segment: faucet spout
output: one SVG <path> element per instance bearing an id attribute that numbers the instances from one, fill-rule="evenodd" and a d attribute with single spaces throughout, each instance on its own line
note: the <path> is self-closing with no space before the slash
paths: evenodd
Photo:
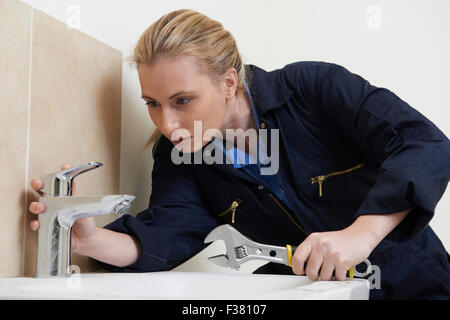
<path id="1" fill-rule="evenodd" d="M 121 215 L 125 213 L 130 207 L 130 202 L 136 198 L 130 195 L 96 195 L 92 196 L 49 197 L 43 197 L 39 200 L 47 205 L 47 212 L 39 216 L 40 229 L 38 236 L 37 269 L 37 277 L 62 276 L 70 276 L 71 272 L 70 268 L 71 264 L 71 236 L 73 223 L 79 218 L 99 216 L 114 213 Z"/>
<path id="2" fill-rule="evenodd" d="M 130 208 L 130 202 L 134 200 L 135 196 L 125 195 L 110 195 L 106 196 L 103 196 L 100 202 L 96 202 L 84 204 L 76 206 L 68 207 L 56 211 L 56 215 L 59 225 L 64 228 L 69 229 L 77 219 L 87 217 L 103 215 L 114 213 L 120 216 Z M 73 200 L 77 200 L 78 196 L 73 196 Z"/>

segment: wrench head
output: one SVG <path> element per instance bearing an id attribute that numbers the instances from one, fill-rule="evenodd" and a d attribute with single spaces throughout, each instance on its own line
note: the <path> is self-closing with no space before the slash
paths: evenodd
<path id="1" fill-rule="evenodd" d="M 243 243 L 247 243 L 249 239 L 245 237 L 229 224 L 222 224 L 211 231 L 205 238 L 203 243 L 209 243 L 218 240 L 223 240 L 226 244 L 230 244 L 239 246 Z"/>
<path id="2" fill-rule="evenodd" d="M 223 224 L 215 228 L 211 231 L 209 233 L 205 238 L 204 241 L 204 243 L 208 243 L 213 242 L 217 240 L 224 240 L 229 237 L 228 236 L 229 229 L 232 228 L 231 226 L 227 224 Z"/>
<path id="3" fill-rule="evenodd" d="M 219 254 L 221 255 L 211 256 L 213 257 L 208 257 L 208 261 L 209 261 L 220 267 L 233 268 L 230 264 L 229 261 L 228 257 L 224 254 Z M 239 266 L 235 266 L 234 269 L 239 270 Z"/>
<path id="4" fill-rule="evenodd" d="M 238 269 L 241 262 L 236 256 L 235 248 L 243 245 L 249 242 L 249 239 L 244 236 L 229 224 L 224 224 L 217 227 L 210 232 L 204 239 L 204 243 L 208 243 L 219 240 L 223 240 L 225 244 L 226 250 L 226 254 L 208 258 L 212 262 L 220 266 L 224 266 L 233 268 Z"/>

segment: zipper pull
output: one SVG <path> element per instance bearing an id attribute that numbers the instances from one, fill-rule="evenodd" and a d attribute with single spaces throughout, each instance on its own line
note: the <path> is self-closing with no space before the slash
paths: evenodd
<path id="1" fill-rule="evenodd" d="M 319 176 L 316 177 L 312 178 L 311 177 L 311 182 L 312 184 L 317 183 L 319 184 L 319 197 L 322 197 L 322 185 L 323 181 L 327 178 L 323 175 Z"/>
<path id="2" fill-rule="evenodd" d="M 239 204 L 237 201 L 233 201 L 231 205 L 232 219 L 232 223 L 236 222 L 235 221 L 235 215 L 236 209 Z"/>

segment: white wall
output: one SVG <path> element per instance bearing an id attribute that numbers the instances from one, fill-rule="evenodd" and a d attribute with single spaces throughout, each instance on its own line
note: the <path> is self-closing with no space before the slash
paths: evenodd
<path id="1" fill-rule="evenodd" d="M 79 26 L 82 31 L 124 52 L 124 56 L 130 55 L 134 45 L 141 33 L 162 15 L 176 9 L 189 8 L 199 11 L 219 21 L 235 36 L 245 63 L 251 63 L 268 70 L 280 68 L 289 63 L 302 60 L 319 60 L 337 63 L 362 76 L 375 85 L 390 89 L 436 124 L 450 138 L 450 1 L 444 0 L 415 1 L 407 0 L 387 1 L 348 0 L 344 1 L 322 0 L 309 1 L 289 0 L 236 0 L 220 1 L 196 0 L 146 1 L 130 0 L 126 1 L 88 0 L 23 0 L 27 3 L 59 19 Z M 154 128 L 140 95 L 140 87 L 135 70 L 124 64 L 123 71 L 121 170 L 121 192 L 138 196 L 132 206 L 132 214 L 147 208 L 150 191 L 152 161 L 149 153 L 139 154 L 140 149 Z M 450 225 L 450 190 L 446 191 L 436 208 L 436 213 L 431 225 L 448 250 L 450 246 L 450 235 L 446 230 Z M 225 272 L 222 268 L 212 268 L 203 258 L 224 248 L 220 243 L 208 248 L 198 256 L 184 264 L 180 269 Z M 259 264 L 244 267 L 242 272 L 249 272 Z M 75 18 L 79 9 L 79 21 Z"/>

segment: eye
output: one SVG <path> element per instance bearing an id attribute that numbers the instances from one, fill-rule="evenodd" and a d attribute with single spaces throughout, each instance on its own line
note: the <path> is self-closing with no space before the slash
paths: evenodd
<path id="1" fill-rule="evenodd" d="M 179 103 L 182 104 L 186 104 L 190 102 L 192 100 L 189 98 L 181 98 L 177 100 L 177 102 L 184 101 L 186 102 L 184 103 Z"/>
<path id="2" fill-rule="evenodd" d="M 148 101 L 144 103 L 146 104 L 145 105 L 153 107 L 157 107 L 157 104 L 155 105 L 156 102 L 154 101 Z"/>

